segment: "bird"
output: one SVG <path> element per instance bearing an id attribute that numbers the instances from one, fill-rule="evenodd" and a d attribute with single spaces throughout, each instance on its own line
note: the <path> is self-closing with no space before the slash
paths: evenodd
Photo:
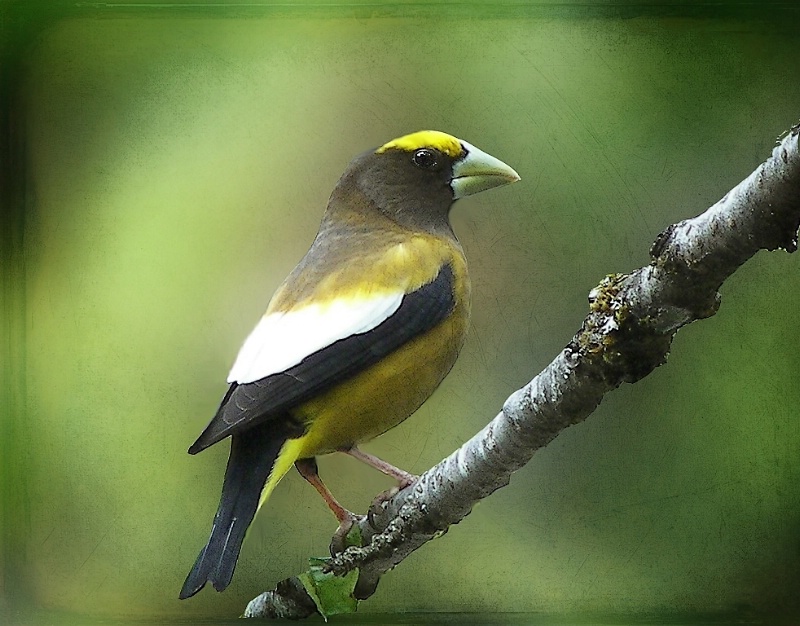
<path id="1" fill-rule="evenodd" d="M 465 256 L 448 218 L 455 200 L 519 180 L 519 175 L 508 165 L 467 142 L 443 132 L 428 130 L 404 135 L 354 157 L 335 186 L 310 249 L 273 294 L 265 313 L 243 344 L 228 376 L 229 386 L 214 417 L 188 450 L 193 455 L 230 436 L 231 444 L 219 505 L 206 546 L 201 550 L 181 590 L 181 600 L 197 594 L 209 581 L 218 592 L 230 585 L 247 529 L 257 512 L 292 465 L 320 493 L 342 526 L 355 518 L 333 496 L 319 477 L 315 457 L 335 452 L 345 452 L 396 479 L 401 487 L 412 483 L 416 477 L 358 448 L 359 444 L 386 432 L 414 413 L 436 389 L 453 366 L 466 337 L 470 312 L 470 284 Z"/>

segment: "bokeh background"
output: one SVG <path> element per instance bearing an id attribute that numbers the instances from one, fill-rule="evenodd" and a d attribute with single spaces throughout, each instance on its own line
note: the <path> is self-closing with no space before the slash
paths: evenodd
<path id="1" fill-rule="evenodd" d="M 353 155 L 410 131 L 434 127 L 462 137 L 517 168 L 522 182 L 457 203 L 451 218 L 470 261 L 474 292 L 472 328 L 461 358 L 439 391 L 413 418 L 364 448 L 414 472 L 422 472 L 460 445 L 496 414 L 507 396 L 535 375 L 567 343 L 587 311 L 586 293 L 608 273 L 629 271 L 647 262 L 648 245 L 666 225 L 704 210 L 753 170 L 800 115 L 800 12 L 785 3 L 695 5 L 415 3 L 294 6 L 140 6 L 16 6 L 6 49 L 7 127 L 13 148 L 4 224 L 4 346 L 0 605 L 12 616 L 25 607 L 105 618 L 236 616 L 256 594 L 303 569 L 309 556 L 324 555 L 335 523 L 316 494 L 294 473 L 284 480 L 251 529 L 231 588 L 179 602 L 176 595 L 211 527 L 227 455 L 227 442 L 191 458 L 185 450 L 215 411 L 235 354 L 276 287 L 309 246 L 331 189 Z M 705 611 L 788 612 L 800 609 L 800 355 L 800 275 L 797 257 L 761 252 L 724 285 L 720 313 L 679 332 L 668 363 L 645 380 L 612 393 L 588 422 L 568 429 L 446 536 L 426 546 L 388 575 L 362 611 L 579 612 Z M 319 467 L 334 493 L 359 512 L 391 482 L 348 458 L 325 457 Z"/>

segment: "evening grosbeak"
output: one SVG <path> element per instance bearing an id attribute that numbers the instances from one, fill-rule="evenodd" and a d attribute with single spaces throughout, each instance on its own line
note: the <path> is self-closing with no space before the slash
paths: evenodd
<path id="1" fill-rule="evenodd" d="M 209 581 L 219 592 L 230 584 L 245 534 L 255 514 L 293 464 L 323 496 L 341 524 L 354 517 L 335 500 L 319 478 L 314 457 L 340 450 L 368 463 L 406 485 L 415 477 L 359 450 L 356 446 L 394 427 L 411 415 L 434 391 L 452 367 L 466 336 L 470 306 L 470 285 L 464 253 L 447 218 L 454 200 L 520 179 L 512 168 L 468 143 L 439 131 L 421 131 L 396 139 L 354 158 L 332 192 L 318 233 L 309 251 L 274 294 L 263 317 L 244 343 L 227 379 L 230 385 L 215 416 L 188 451 L 193 455 L 230 435 L 231 447 L 220 501 L 208 543 L 200 553 L 180 592 L 181 599 L 193 596 Z"/>

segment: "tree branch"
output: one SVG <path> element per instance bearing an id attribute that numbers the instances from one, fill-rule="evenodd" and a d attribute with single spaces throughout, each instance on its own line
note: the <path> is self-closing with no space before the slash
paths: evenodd
<path id="1" fill-rule="evenodd" d="M 631 273 L 608 275 L 589 295 L 590 311 L 581 328 L 561 353 L 534 379 L 507 399 L 502 410 L 487 426 L 455 452 L 422 475 L 418 481 L 383 502 L 374 505 L 359 523 L 362 545 L 345 548 L 335 536 L 327 569 L 338 577 L 358 568 L 355 598 L 365 599 L 374 593 L 381 575 L 401 562 L 407 555 L 463 519 L 476 503 L 509 482 L 511 474 L 526 464 L 537 450 L 549 444 L 562 430 L 587 418 L 599 404 L 605 394 L 625 382 L 636 382 L 665 361 L 674 335 L 684 324 L 714 315 L 720 303 L 718 288 L 736 269 L 761 249 L 796 251 L 800 219 L 800 126 L 794 127 L 780 142 L 769 159 L 713 206 L 699 216 L 672 225 L 659 235 L 650 250 L 651 263 Z M 263 593 L 248 604 L 245 616 L 303 618 L 318 610 L 300 581 L 295 577 L 280 582 L 274 591 Z"/>

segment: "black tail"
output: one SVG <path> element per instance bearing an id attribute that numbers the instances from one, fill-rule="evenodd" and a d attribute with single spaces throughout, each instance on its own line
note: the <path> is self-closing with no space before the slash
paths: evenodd
<path id="1" fill-rule="evenodd" d="M 224 480 L 221 498 L 207 545 L 200 553 L 180 592 L 180 599 L 191 597 L 203 588 L 208 581 L 218 591 L 224 590 L 231 581 L 245 534 L 257 510 L 260 495 L 281 448 L 287 437 L 276 434 L 276 425 L 267 423 L 232 435 L 231 449 Z"/>

